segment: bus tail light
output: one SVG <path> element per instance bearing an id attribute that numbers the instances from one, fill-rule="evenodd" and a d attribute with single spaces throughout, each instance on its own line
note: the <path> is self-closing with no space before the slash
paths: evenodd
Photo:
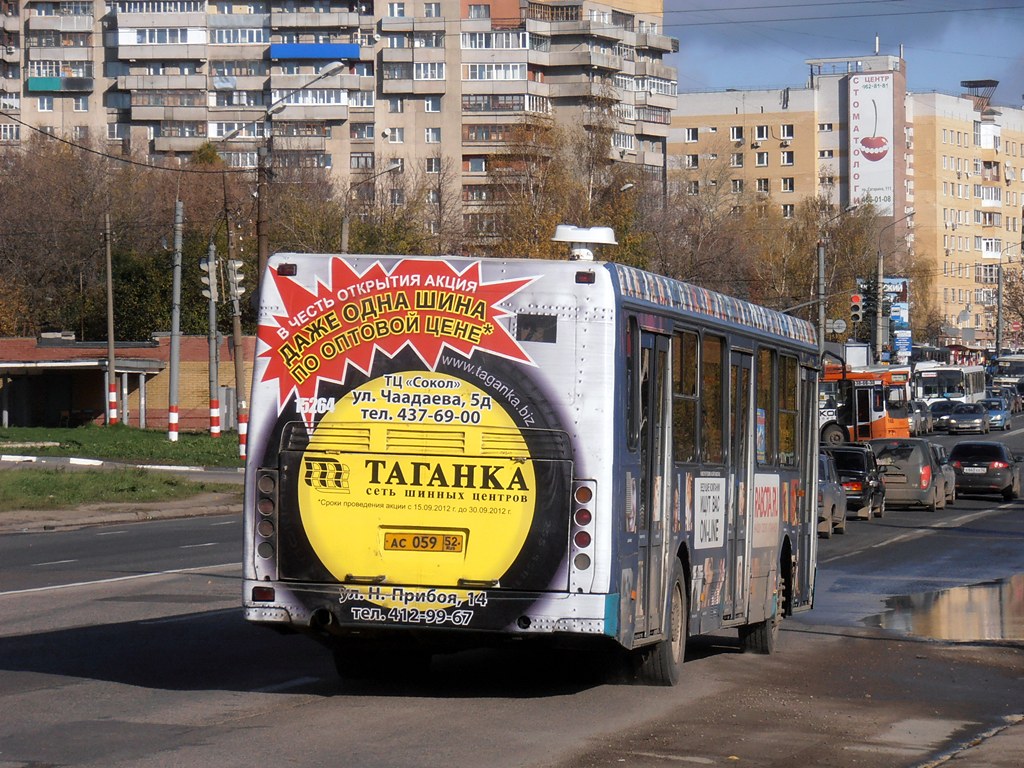
<path id="1" fill-rule="evenodd" d="M 276 555 L 276 549 L 274 540 L 277 530 L 277 519 L 279 480 L 278 474 L 275 470 L 259 469 L 255 484 L 256 496 L 255 505 L 258 516 L 255 529 L 256 537 L 255 547 L 257 555 L 264 560 L 270 560 Z"/>
<path id="2" fill-rule="evenodd" d="M 273 587 L 265 586 L 253 586 L 251 594 L 251 598 L 253 602 L 273 602 L 275 599 L 275 590 Z"/>
<path id="3" fill-rule="evenodd" d="M 571 570 L 570 577 L 570 590 L 577 592 L 589 591 L 593 583 L 593 549 L 595 530 L 594 504 L 595 500 L 595 490 L 593 481 L 576 481 L 573 487 L 572 500 L 572 513 L 569 521 Z"/>

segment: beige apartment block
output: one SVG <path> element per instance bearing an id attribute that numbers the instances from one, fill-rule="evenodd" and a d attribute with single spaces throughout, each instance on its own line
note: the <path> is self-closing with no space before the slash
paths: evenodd
<path id="1" fill-rule="evenodd" d="M 995 81 L 964 81 L 962 94 L 952 95 L 937 93 L 912 94 L 907 98 L 914 125 L 917 203 L 917 246 L 923 253 L 934 254 L 934 301 L 944 322 L 942 343 L 994 349 L 997 327 L 999 272 L 1020 274 L 1024 191 L 1021 169 L 1024 164 L 1024 110 L 994 105 Z M 1004 324 L 1003 347 L 1024 345 L 1019 323 L 1009 321 Z"/>
<path id="2" fill-rule="evenodd" d="M 676 100 L 677 74 L 662 59 L 679 47 L 663 30 L 663 0 L 624 0 L 615 3 L 500 0 L 249 0 L 0 0 L 0 113 L 0 145 L 19 146 L 34 130 L 55 133 L 73 141 L 101 143 L 111 153 L 140 152 L 155 162 L 177 162 L 210 140 L 232 166 L 255 168 L 266 150 L 276 166 L 329 168 L 343 190 L 397 163 L 401 172 L 451 175 L 467 219 L 489 198 L 487 170 L 515 125 L 538 116 L 583 126 L 610 103 L 615 126 L 608 157 L 665 176 L 667 137 Z"/>
<path id="3" fill-rule="evenodd" d="M 809 60 L 810 75 L 804 87 L 681 93 L 669 137 L 669 166 L 688 194 L 699 194 L 702 184 L 727 184 L 734 193 L 753 192 L 779 205 L 784 215 L 791 215 L 799 199 L 821 196 L 838 207 L 854 206 L 869 197 L 889 216 L 899 219 L 913 201 L 912 166 L 905 107 L 906 82 L 904 61 L 896 56 L 876 56 Z"/>
<path id="4" fill-rule="evenodd" d="M 937 338 L 917 341 L 993 349 L 996 335 L 999 269 L 1021 269 L 1024 144 L 1024 111 L 996 105 L 996 81 L 964 81 L 954 94 L 907 92 L 906 63 L 901 57 L 877 55 L 863 57 L 809 60 L 809 81 L 801 88 L 681 93 L 669 137 L 669 164 L 672 176 L 689 194 L 698 194 L 709 184 L 725 184 L 736 194 L 752 191 L 790 215 L 796 202 L 810 196 L 822 197 L 842 211 L 869 198 L 883 211 L 878 247 L 884 261 L 908 254 L 932 264 L 930 295 L 915 295 L 915 285 L 910 285 L 910 306 L 936 308 L 943 328 Z M 1006 322 L 1003 345 L 1024 346 L 1018 323 Z"/>

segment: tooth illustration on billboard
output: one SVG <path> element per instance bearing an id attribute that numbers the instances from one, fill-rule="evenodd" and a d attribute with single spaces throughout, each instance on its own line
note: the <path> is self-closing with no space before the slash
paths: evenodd
<path id="1" fill-rule="evenodd" d="M 875 119 L 872 135 L 861 139 L 862 153 L 865 158 L 870 161 L 876 162 L 883 159 L 886 155 L 888 151 L 888 140 L 883 136 L 877 135 L 878 111 L 877 102 L 872 100 Z"/>

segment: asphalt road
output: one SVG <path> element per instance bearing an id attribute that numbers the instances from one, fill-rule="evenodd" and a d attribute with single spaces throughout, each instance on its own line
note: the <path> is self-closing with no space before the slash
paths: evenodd
<path id="1" fill-rule="evenodd" d="M 234 515 L 87 527 L 77 530 L 0 536 L 0 766 L 246 766 L 271 763 L 409 768 L 429 765 L 570 768 L 625 765 L 642 768 L 680 765 L 833 766 L 848 768 L 939 765 L 955 756 L 957 766 L 1019 766 L 1024 740 L 1015 736 L 1024 707 L 1024 502 L 970 497 L 943 511 L 892 510 L 881 520 L 850 522 L 848 534 L 820 541 L 815 610 L 784 622 L 779 652 L 770 657 L 741 654 L 734 632 L 691 640 L 681 685 L 668 689 L 633 685 L 623 667 L 602 665 L 594 656 L 521 645 L 441 656 L 424 680 L 354 684 L 336 677 L 327 649 L 304 637 L 281 635 L 248 625 L 240 618 L 239 517 Z M 1024 447 L 1024 430 L 1006 436 L 1016 451 Z"/>

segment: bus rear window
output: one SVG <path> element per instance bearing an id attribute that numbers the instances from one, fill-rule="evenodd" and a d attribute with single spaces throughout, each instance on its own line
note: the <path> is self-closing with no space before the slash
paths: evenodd
<path id="1" fill-rule="evenodd" d="M 557 343 L 557 316 L 550 315 L 517 314 L 516 337 L 518 341 L 529 341 L 547 343 Z"/>

